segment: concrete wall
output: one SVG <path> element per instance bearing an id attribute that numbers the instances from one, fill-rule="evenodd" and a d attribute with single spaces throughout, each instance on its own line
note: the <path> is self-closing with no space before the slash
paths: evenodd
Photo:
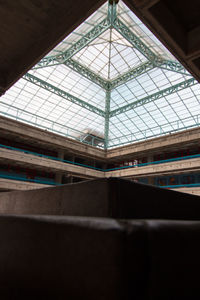
<path id="1" fill-rule="evenodd" d="M 200 196 L 200 187 L 193 187 L 189 188 L 183 188 L 171 189 L 179 192 L 181 192 L 186 193 L 194 195 L 196 195 Z"/>
<path id="2" fill-rule="evenodd" d="M 200 292 L 199 277 L 200 261 L 199 257 L 200 249 L 199 237 L 200 233 L 200 221 L 138 220 L 120 221 L 113 219 L 46 216 L 0 216 L 0 276 L 1 280 L 0 295 L 2 300 L 66 300 L 134 300 L 161 299 L 165 300 L 180 299 L 188 300 L 199 299 Z"/>
<path id="3" fill-rule="evenodd" d="M 0 213 L 7 214 L 34 214 L 57 215 L 67 214 L 68 215 L 81 215 L 93 216 L 95 211 L 98 217 L 108 215 L 108 195 L 107 182 L 104 180 L 100 180 L 96 186 L 95 181 L 92 180 L 79 183 L 63 185 L 62 186 L 43 188 L 38 190 L 24 191 L 20 191 L 0 193 Z"/>
<path id="4" fill-rule="evenodd" d="M 5 192 L 0 194 L 0 213 L 5 214 L 33 214 L 56 215 L 81 216 L 103 217 L 105 218 L 109 217 L 123 219 L 155 219 L 191 219 L 200 220 L 200 197 L 192 195 L 180 193 L 151 186 L 145 185 L 122 179 L 116 178 L 107 179 L 103 178 L 78 183 L 59 186 L 28 191 Z"/>

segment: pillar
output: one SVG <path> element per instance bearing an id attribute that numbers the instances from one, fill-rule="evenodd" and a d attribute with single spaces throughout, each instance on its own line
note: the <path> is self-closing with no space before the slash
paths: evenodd
<path id="1" fill-rule="evenodd" d="M 55 182 L 58 184 L 62 184 L 62 173 L 56 173 L 55 176 Z M 58 153 L 57 157 L 62 160 L 64 159 L 64 150 L 60 149 L 58 152 Z"/>

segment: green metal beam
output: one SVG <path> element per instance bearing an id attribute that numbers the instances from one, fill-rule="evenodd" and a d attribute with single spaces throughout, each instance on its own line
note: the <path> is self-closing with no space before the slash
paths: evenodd
<path id="1" fill-rule="evenodd" d="M 153 53 L 147 45 L 141 41 L 141 39 L 130 30 L 119 18 L 116 18 L 113 24 L 113 26 L 126 40 L 130 42 L 133 47 L 135 48 L 149 60 L 152 61 L 154 61 L 157 57 L 155 53 Z"/>
<path id="2" fill-rule="evenodd" d="M 110 104 L 111 94 L 110 81 L 108 81 L 106 92 L 105 107 L 105 115 L 104 134 L 104 149 L 107 149 L 109 145 L 109 130 L 110 112 Z M 112 28 L 115 21 L 117 17 L 116 14 L 116 4 L 114 0 L 112 3 L 108 2 L 108 17 L 110 25 L 110 28 Z M 110 43 L 109 54 L 110 55 L 111 48 L 111 44 Z"/>
<path id="3" fill-rule="evenodd" d="M 113 1 L 112 4 L 109 2 L 108 3 L 108 19 L 111 26 L 112 28 L 114 21 L 115 23 L 115 21 L 117 17 L 117 11 L 116 9 L 117 5 L 115 1 Z"/>
<path id="4" fill-rule="evenodd" d="M 70 68 L 72 69 L 72 70 L 77 72 L 83 76 L 101 87 L 106 90 L 109 86 L 109 82 L 89 69 L 78 62 L 70 58 L 63 64 Z"/>
<path id="5" fill-rule="evenodd" d="M 105 118 L 104 135 L 104 140 L 105 140 L 104 144 L 104 148 L 106 149 L 108 148 L 109 140 L 109 127 L 110 111 L 110 105 L 111 91 L 109 90 L 106 91 L 106 95 L 105 112 Z"/>
<path id="6" fill-rule="evenodd" d="M 159 60 L 161 61 L 157 60 L 159 61 L 155 62 L 155 66 L 160 67 L 158 68 L 164 69 L 178 73 L 185 75 L 192 76 L 178 61 L 166 60 Z"/>
<path id="7" fill-rule="evenodd" d="M 135 68 L 134 68 L 127 72 L 122 75 L 121 75 L 110 82 L 110 88 L 112 89 L 129 81 L 130 80 L 135 78 L 151 70 L 156 67 L 155 66 L 154 63 L 150 61 L 147 61 L 147 62 L 140 65 Z"/>
<path id="8" fill-rule="evenodd" d="M 173 86 L 171 86 L 165 89 L 151 95 L 145 97 L 141 99 L 135 101 L 131 103 L 117 109 L 110 112 L 110 117 L 112 117 L 140 106 L 144 105 L 148 103 L 159 99 L 163 97 L 165 97 L 174 93 L 180 91 L 184 89 L 192 86 L 198 83 L 194 78 L 191 78 L 187 80 L 179 83 Z"/>
<path id="9" fill-rule="evenodd" d="M 178 73 L 191 76 L 191 75 L 178 61 L 165 60 L 157 58 L 152 62 L 153 61 L 148 61 L 130 70 L 122 75 L 111 81 L 109 86 L 111 90 L 112 89 L 133 79 L 157 67 L 163 69 L 164 69 Z"/>
<path id="10" fill-rule="evenodd" d="M 60 64 L 64 63 L 66 61 L 86 46 L 94 40 L 104 32 L 110 27 L 110 23 L 108 18 L 106 18 L 103 20 L 98 24 L 94 27 L 87 33 L 83 36 L 68 49 L 64 52 L 56 55 L 50 56 L 45 57 L 36 64 L 33 69 L 41 68 Z"/>
<path id="11" fill-rule="evenodd" d="M 65 99 L 82 107 L 86 109 L 103 117 L 105 116 L 105 112 L 102 110 L 80 99 L 58 88 L 42 80 L 35 76 L 28 73 L 27 73 L 23 76 L 23 80 L 24 79 L 42 88 Z"/>

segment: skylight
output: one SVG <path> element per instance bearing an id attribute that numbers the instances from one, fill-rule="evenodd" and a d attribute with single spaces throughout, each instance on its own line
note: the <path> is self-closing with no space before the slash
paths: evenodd
<path id="1" fill-rule="evenodd" d="M 60 43 L 55 48 L 16 83 L 6 94 L 1 97 L 0 108 L 1 114 L 17 120 L 25 122 L 98 147 L 109 148 L 128 144 L 169 133 L 193 127 L 199 126 L 200 90 L 197 82 L 134 14 L 123 2 L 119 0 L 119 4 L 112 4 L 106 3 Z"/>

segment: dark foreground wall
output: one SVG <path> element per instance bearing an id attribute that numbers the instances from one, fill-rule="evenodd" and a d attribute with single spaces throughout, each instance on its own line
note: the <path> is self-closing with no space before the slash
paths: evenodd
<path id="1" fill-rule="evenodd" d="M 174 219 L 189 219 L 200 220 L 200 197 L 188 194 L 163 189 L 147 185 L 132 182 L 132 181 L 116 178 L 110 178 L 108 179 L 100 179 L 71 184 L 60 186 L 28 191 L 9 192 L 0 194 L 0 213 L 7 214 L 34 214 L 84 216 L 105 217 L 123 218 Z"/>
<path id="2" fill-rule="evenodd" d="M 166 300 L 181 299 L 200 299 L 199 275 L 200 263 L 200 221 L 151 221 L 139 220 L 119 221 L 111 219 L 70 217 L 24 216 L 0 216 L 0 299 L 7 300 L 43 299 L 97 300 L 162 299 Z"/>

